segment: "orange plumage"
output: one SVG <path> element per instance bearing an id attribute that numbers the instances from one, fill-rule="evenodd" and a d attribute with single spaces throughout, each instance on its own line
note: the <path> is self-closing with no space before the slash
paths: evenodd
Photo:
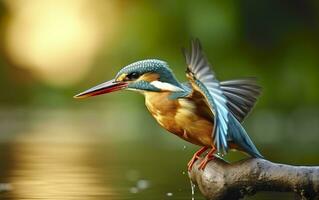
<path id="1" fill-rule="evenodd" d="M 207 109 L 207 106 L 200 101 L 196 101 L 192 98 L 180 99 L 171 99 L 168 97 L 172 94 L 169 92 L 163 92 L 159 93 L 153 92 L 145 92 L 145 97 L 146 105 L 148 109 L 153 116 L 161 126 L 170 132 L 187 141 L 197 145 L 204 146 L 212 146 L 212 139 L 211 135 L 213 127 L 212 115 L 209 109 Z"/>

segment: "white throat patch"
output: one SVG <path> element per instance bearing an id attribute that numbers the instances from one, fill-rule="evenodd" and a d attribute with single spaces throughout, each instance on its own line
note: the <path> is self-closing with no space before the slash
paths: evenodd
<path id="1" fill-rule="evenodd" d="M 172 84 L 159 81 L 155 80 L 157 81 L 153 81 L 149 83 L 154 86 L 155 86 L 155 87 L 165 91 L 169 91 L 176 92 L 183 91 L 183 89 L 174 85 L 172 85 Z"/>

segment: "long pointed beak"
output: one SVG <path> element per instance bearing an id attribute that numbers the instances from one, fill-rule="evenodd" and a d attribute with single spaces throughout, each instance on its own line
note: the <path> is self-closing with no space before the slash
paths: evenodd
<path id="1" fill-rule="evenodd" d="M 114 78 L 113 80 L 108 81 L 98 85 L 85 91 L 78 94 L 73 97 L 76 98 L 85 98 L 99 95 L 116 91 L 121 90 L 127 87 L 128 83 L 122 82 L 115 82 Z"/>

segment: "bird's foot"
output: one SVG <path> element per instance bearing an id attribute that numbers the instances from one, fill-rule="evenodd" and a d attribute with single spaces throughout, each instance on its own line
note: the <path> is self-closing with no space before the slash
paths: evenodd
<path id="1" fill-rule="evenodd" d="M 187 167 L 188 165 L 188 171 L 190 172 L 191 171 L 194 164 L 199 158 L 199 155 L 198 157 L 195 153 L 190 161 L 189 160 Z"/>
<path id="2" fill-rule="evenodd" d="M 207 153 L 207 154 L 203 160 L 201 162 L 198 168 L 200 170 L 204 170 L 208 162 L 214 159 L 214 154 L 216 150 L 214 147 Z"/>
<path id="3" fill-rule="evenodd" d="M 193 156 L 191 160 L 189 161 L 187 167 L 188 165 L 188 171 L 192 171 L 191 170 L 194 164 L 199 158 L 201 154 L 205 152 L 208 148 L 209 147 L 203 147 L 197 151 Z"/>
<path id="4" fill-rule="evenodd" d="M 200 164 L 198 168 L 200 170 L 204 170 L 208 162 L 214 159 L 214 156 L 210 156 L 210 157 L 205 156 L 205 157 Z"/>

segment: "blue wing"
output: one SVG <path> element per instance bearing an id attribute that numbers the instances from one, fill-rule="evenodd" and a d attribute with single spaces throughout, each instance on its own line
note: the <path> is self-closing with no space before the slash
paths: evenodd
<path id="1" fill-rule="evenodd" d="M 251 155 L 255 157 L 262 157 L 252 142 L 244 129 L 240 123 L 250 110 L 254 104 L 258 92 L 254 90 L 254 84 L 242 80 L 233 82 L 230 81 L 221 83 L 217 80 L 214 74 L 210 69 L 210 65 L 203 53 L 200 44 L 198 40 L 196 40 L 191 42 L 191 53 L 184 51 L 187 65 L 187 72 L 186 74 L 194 91 L 201 93 L 214 116 L 214 127 L 212 135 L 215 144 L 219 153 L 224 153 L 228 151 L 228 142 L 230 141 L 234 142 L 240 146 Z M 255 94 L 254 98 L 250 97 L 252 93 Z M 236 95 L 234 91 L 241 93 Z M 234 114 L 235 110 L 238 114 Z M 248 98 L 249 102 L 246 102 Z"/>
<path id="2" fill-rule="evenodd" d="M 261 93 L 261 88 L 257 83 L 255 78 L 244 78 L 246 79 L 231 80 L 220 82 L 220 88 L 223 92 L 227 99 L 227 105 L 229 109 L 239 122 L 242 122 L 248 115 L 254 106 L 256 102 L 258 97 Z"/>

